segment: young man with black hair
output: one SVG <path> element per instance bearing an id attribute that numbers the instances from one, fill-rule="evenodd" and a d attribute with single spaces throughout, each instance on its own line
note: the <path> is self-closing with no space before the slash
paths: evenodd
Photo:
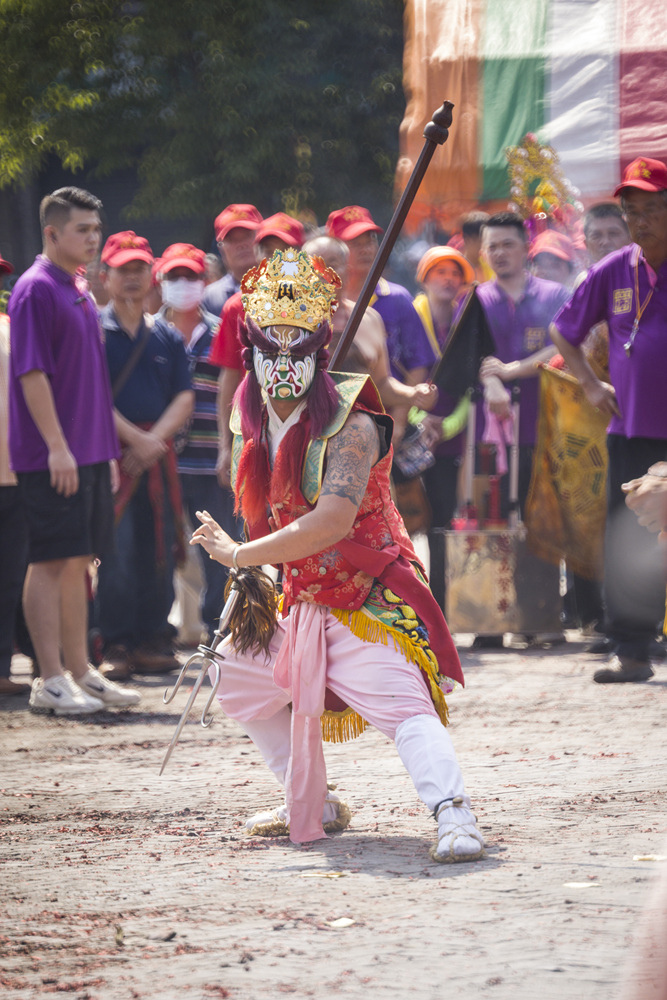
<path id="1" fill-rule="evenodd" d="M 586 211 L 583 217 L 583 229 L 586 246 L 591 260 L 591 264 L 595 264 L 609 254 L 627 245 L 630 241 L 629 231 L 620 206 L 614 202 L 601 202 L 593 205 Z"/>
<path id="2" fill-rule="evenodd" d="M 538 363 L 549 359 L 556 352 L 548 336 L 549 325 L 570 294 L 563 286 L 531 275 L 527 269 L 529 243 L 523 221 L 518 214 L 507 211 L 491 216 L 482 229 L 482 247 L 484 256 L 496 275 L 494 279 L 479 286 L 477 294 L 482 305 L 496 346 L 495 355 L 484 359 L 479 374 L 484 393 L 485 413 L 485 439 L 495 439 L 499 448 L 504 435 L 503 425 L 511 416 L 511 398 L 509 386 L 516 381 L 520 383 L 518 498 L 521 510 L 527 496 L 531 476 L 533 454 L 537 433 L 539 400 Z M 503 637 L 494 636 L 476 636 L 473 648 L 502 647 Z"/>
<path id="3" fill-rule="evenodd" d="M 483 229 L 483 248 L 486 258 L 496 275 L 495 279 L 479 286 L 478 296 L 483 306 L 496 347 L 496 355 L 485 359 L 479 371 L 488 410 L 502 420 L 510 416 L 510 393 L 506 385 L 515 381 L 521 381 L 519 440 L 520 451 L 519 498 L 521 502 L 525 499 L 530 479 L 532 452 L 536 440 L 538 405 L 538 363 L 549 359 L 556 351 L 549 338 L 549 325 L 560 308 L 569 297 L 568 291 L 559 284 L 532 276 L 527 270 L 528 238 L 521 217 L 511 212 L 502 212 L 490 217 Z"/>
<path id="4" fill-rule="evenodd" d="M 493 272 L 487 261 L 481 256 L 482 242 L 482 231 L 489 218 L 488 213 L 477 210 L 466 214 L 460 221 L 463 244 L 461 251 L 474 269 L 476 278 L 480 283 L 494 278 Z"/>
<path id="5" fill-rule="evenodd" d="M 101 236 L 100 201 L 86 190 L 66 186 L 45 197 L 39 207 L 44 251 L 15 284 L 9 307 L 11 326 L 10 410 L 10 454 L 23 496 L 29 531 L 29 563 L 24 590 L 24 612 L 42 675 L 33 684 L 29 705 L 33 711 L 72 715 L 96 711 L 106 706 L 124 707 L 139 702 L 139 694 L 117 687 L 88 665 L 86 571 L 94 556 L 105 556 L 113 537 L 113 507 L 110 468 L 119 453 L 103 340 L 95 303 L 77 273 L 97 257 Z"/>

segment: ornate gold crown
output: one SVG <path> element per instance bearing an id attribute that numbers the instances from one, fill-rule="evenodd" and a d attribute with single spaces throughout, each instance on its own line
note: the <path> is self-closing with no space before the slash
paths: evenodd
<path id="1" fill-rule="evenodd" d="M 276 325 L 287 325 L 306 329 L 312 332 L 325 320 L 329 321 L 337 307 L 336 294 L 342 283 L 336 272 L 326 266 L 320 257 L 311 256 L 292 247 L 284 250 L 276 250 L 270 259 L 265 259 L 245 274 L 241 283 L 242 299 L 245 311 L 261 328 Z"/>

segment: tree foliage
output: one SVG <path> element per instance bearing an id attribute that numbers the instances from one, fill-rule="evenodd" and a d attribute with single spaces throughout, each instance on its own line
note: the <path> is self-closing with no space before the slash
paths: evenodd
<path id="1" fill-rule="evenodd" d="M 352 199 L 372 205 L 389 200 L 398 145 L 398 130 L 404 107 L 401 82 L 402 0 L 146 0 L 137 3 L 108 0 L 2 0 L 0 7 L 0 184 L 5 186 L 32 178 L 54 154 L 68 170 L 93 169 L 99 177 L 126 168 L 136 169 L 141 183 L 131 208 L 135 219 L 157 214 L 177 219 L 232 201 L 252 201 L 265 211 L 313 209 L 319 215 Z"/>

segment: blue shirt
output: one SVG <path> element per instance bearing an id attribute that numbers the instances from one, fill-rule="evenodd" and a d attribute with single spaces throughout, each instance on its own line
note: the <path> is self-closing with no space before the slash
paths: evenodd
<path id="1" fill-rule="evenodd" d="M 114 401 L 114 405 L 123 416 L 134 424 L 155 423 L 179 392 L 192 389 L 189 364 L 182 337 L 161 318 L 151 317 L 150 321 L 154 324 L 147 344 L 136 366 Z M 146 327 L 145 317 L 135 339 L 131 338 L 118 322 L 111 302 L 102 311 L 100 317 L 106 340 L 106 352 L 112 386 L 132 353 L 138 339 L 143 337 Z"/>
<path id="2" fill-rule="evenodd" d="M 201 304 L 203 309 L 214 316 L 219 317 L 226 302 L 233 294 L 239 290 L 240 286 L 229 272 L 219 279 L 207 286 Z"/>

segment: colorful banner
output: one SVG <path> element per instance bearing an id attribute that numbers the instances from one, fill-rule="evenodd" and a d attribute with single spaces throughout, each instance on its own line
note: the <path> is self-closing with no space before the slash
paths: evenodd
<path id="1" fill-rule="evenodd" d="M 540 375 L 540 412 L 531 483 L 526 503 L 525 516 L 529 548 L 538 556 L 557 565 L 563 557 L 572 571 L 587 579 L 602 579 L 604 529 L 606 516 L 606 484 L 607 462 L 606 431 L 608 416 L 598 412 L 589 404 L 576 378 L 562 371 L 543 366 Z"/>
<path id="2" fill-rule="evenodd" d="M 444 98 L 455 103 L 453 124 L 447 144 L 435 154 L 407 224 L 413 228 L 428 217 L 449 223 L 483 201 L 499 207 L 509 201 L 509 184 L 504 151 L 507 146 L 518 144 L 528 131 L 556 148 L 565 175 L 581 192 L 583 203 L 609 198 L 626 164 L 641 154 L 667 160 L 667 19 L 663 0 L 406 0 L 406 42 L 404 56 L 404 81 L 408 102 L 400 134 L 400 154 L 396 178 L 397 190 L 401 192 L 423 145 L 423 127 Z"/>

